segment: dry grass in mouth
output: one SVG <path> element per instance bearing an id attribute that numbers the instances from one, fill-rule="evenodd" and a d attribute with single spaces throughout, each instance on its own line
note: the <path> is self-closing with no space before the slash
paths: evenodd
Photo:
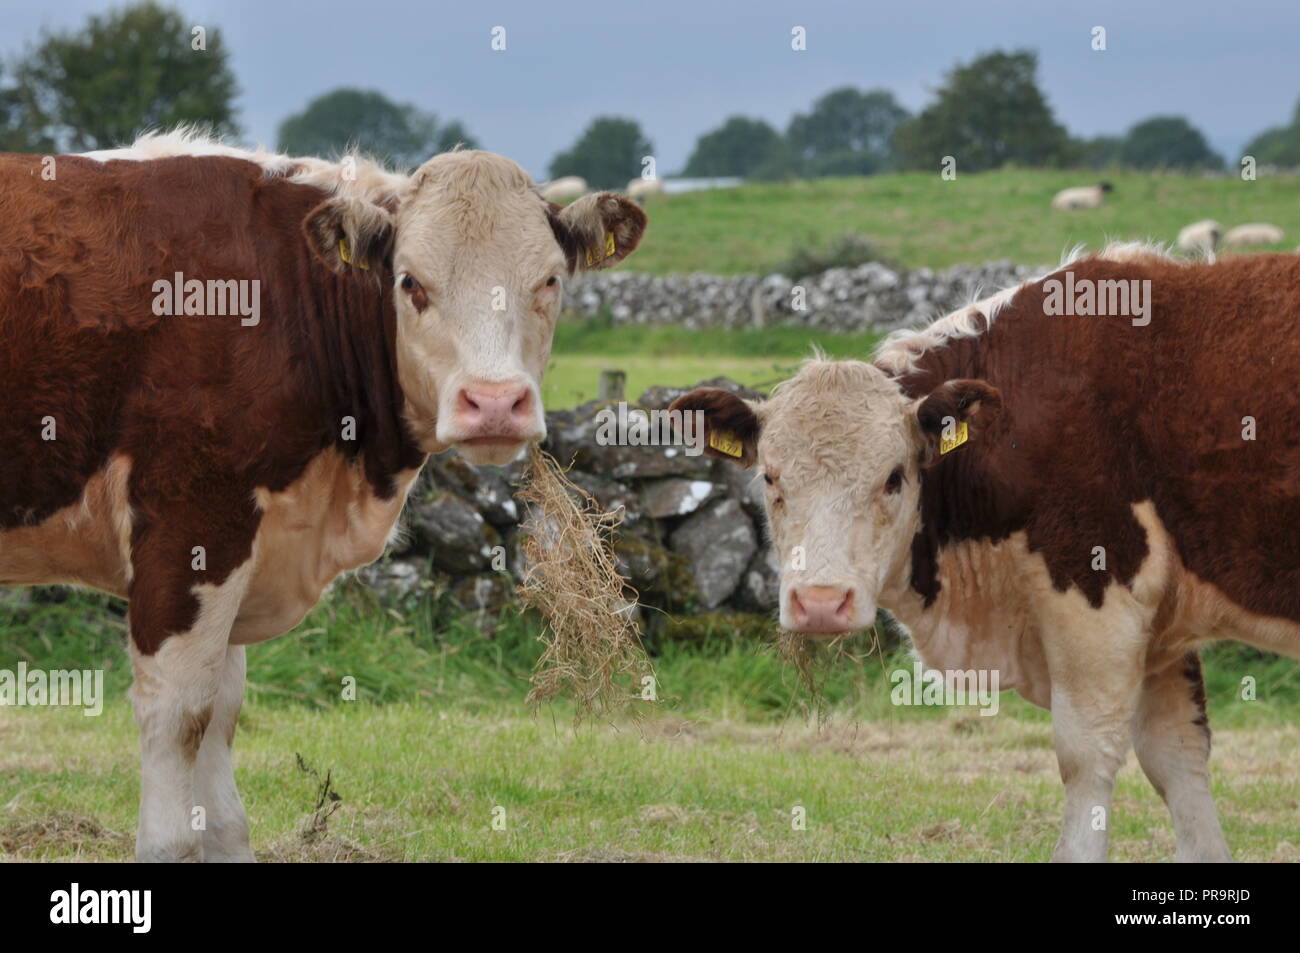
<path id="1" fill-rule="evenodd" d="M 523 604 L 540 612 L 546 623 L 541 636 L 545 648 L 533 672 L 528 700 L 536 705 L 567 693 L 578 705 L 578 714 L 604 713 L 638 698 L 642 679 L 654 673 L 642 644 L 638 624 L 633 615 L 637 599 L 618 572 L 610 536 L 623 517 L 618 513 L 603 512 L 589 495 L 569 481 L 556 461 L 535 445 L 530 448 L 525 477 L 516 497 L 532 507 L 522 549 L 526 566 L 518 593 Z"/>
<path id="2" fill-rule="evenodd" d="M 882 658 L 878 629 L 874 625 L 860 633 L 855 632 L 840 634 L 828 639 L 813 637 L 781 628 L 773 646 L 779 659 L 796 669 L 799 680 L 815 705 L 819 707 L 824 700 L 818 678 L 837 664 L 845 662 L 860 663 L 863 658 L 873 655 Z M 853 638 L 860 634 L 866 640 L 866 651 L 860 654 Z"/>

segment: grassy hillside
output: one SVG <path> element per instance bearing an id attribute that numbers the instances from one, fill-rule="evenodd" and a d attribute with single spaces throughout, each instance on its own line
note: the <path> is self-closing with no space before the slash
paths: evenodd
<path id="1" fill-rule="evenodd" d="M 1203 218 L 1215 218 L 1227 228 L 1250 221 L 1269 221 L 1285 229 L 1288 239 L 1276 250 L 1291 250 L 1300 242 L 1300 178 L 1268 178 L 1246 183 L 1236 176 L 1226 178 L 1110 172 L 1103 176 L 1116 187 L 1101 210 L 1054 212 L 1048 203 L 1059 188 L 1095 182 L 1103 175 L 1079 171 L 1015 170 L 961 174 L 947 182 L 936 173 L 912 173 L 762 185 L 651 198 L 647 207 L 651 225 L 645 241 L 625 267 L 655 273 L 694 272 L 729 274 L 774 270 L 796 245 L 823 244 L 841 233 L 856 232 L 873 239 L 886 256 L 908 267 L 938 267 L 1006 258 L 1025 264 L 1051 264 L 1078 242 L 1094 248 L 1109 238 L 1173 241 L 1182 226 Z"/>

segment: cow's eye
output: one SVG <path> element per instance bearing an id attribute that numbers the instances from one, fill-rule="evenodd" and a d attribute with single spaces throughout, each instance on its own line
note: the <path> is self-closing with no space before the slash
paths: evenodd
<path id="1" fill-rule="evenodd" d="M 775 482 L 772 476 L 768 473 L 764 473 L 764 479 L 767 485 L 772 486 Z"/>
<path id="2" fill-rule="evenodd" d="M 891 473 L 888 478 L 885 487 L 887 493 L 897 493 L 901 488 L 904 478 L 903 467 L 896 467 Z"/>
<path id="3" fill-rule="evenodd" d="M 546 283 L 546 287 L 553 287 L 557 285 L 558 281 L 557 276 L 551 276 Z"/>
<path id="4" fill-rule="evenodd" d="M 406 292 L 417 311 L 423 313 L 428 304 L 428 296 L 421 284 L 408 273 L 404 273 L 401 277 L 399 284 L 402 290 Z"/>

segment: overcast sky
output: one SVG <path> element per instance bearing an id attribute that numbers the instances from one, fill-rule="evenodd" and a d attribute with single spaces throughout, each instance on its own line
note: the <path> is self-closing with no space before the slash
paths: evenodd
<path id="1" fill-rule="evenodd" d="M 618 114 L 637 119 L 653 143 L 661 174 L 681 167 L 698 136 L 734 113 L 763 117 L 778 127 L 822 93 L 839 85 L 889 88 L 910 111 L 922 108 L 945 71 L 981 52 L 1027 46 L 1040 53 L 1040 81 L 1058 118 L 1076 135 L 1116 133 L 1154 114 L 1185 114 L 1231 160 L 1258 130 L 1287 121 L 1300 95 L 1300 0 L 1097 0 L 1066 4 L 1050 0 L 908 0 L 840 2 L 764 0 L 567 3 L 416 2 L 412 0 L 176 0 L 195 24 L 222 28 L 240 86 L 239 117 L 247 139 L 274 144 L 278 122 L 320 93 L 341 85 L 372 88 L 445 117 L 460 118 L 485 147 L 513 157 L 542 179 L 551 156 L 569 145 L 594 115 Z M 60 0 L 56 4 L 0 0 L 0 56 L 12 57 L 38 38 L 40 29 L 78 27 L 89 13 L 117 5 L 96 0 Z M 807 30 L 807 51 L 792 52 L 789 33 L 796 24 Z M 1093 26 L 1106 27 L 1108 50 L 1095 53 L 1090 46 Z M 505 26 L 507 50 L 492 51 L 490 31 Z"/>

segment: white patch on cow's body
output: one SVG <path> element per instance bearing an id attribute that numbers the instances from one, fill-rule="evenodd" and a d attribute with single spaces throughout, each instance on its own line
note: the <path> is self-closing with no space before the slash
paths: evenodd
<path id="1" fill-rule="evenodd" d="M 0 585 L 36 585 L 57 583 L 90 586 L 125 598 L 131 578 L 130 544 L 132 516 L 128 498 L 128 485 L 131 467 L 130 461 L 124 454 L 115 454 L 104 468 L 88 480 L 78 501 L 59 510 L 38 524 L 0 531 Z"/>
<path id="2" fill-rule="evenodd" d="M 212 707 L 212 713 L 195 762 L 194 775 L 194 803 L 205 810 L 205 828 L 202 833 L 204 862 L 253 862 L 246 813 L 235 782 L 231 749 L 244 694 L 246 662 L 244 645 L 229 645 L 226 650 Z"/>
<path id="3" fill-rule="evenodd" d="M 255 575 L 230 635 L 232 644 L 257 643 L 280 635 L 296 626 L 340 574 L 377 560 L 398 530 L 397 521 L 418 470 L 404 470 L 396 476 L 397 492 L 386 501 L 374 495 L 359 462 L 352 462 L 332 448 L 316 456 L 293 484 L 275 493 L 259 487 L 255 495 L 263 516 L 254 544 Z"/>
<path id="4" fill-rule="evenodd" d="M 909 629 L 915 650 L 927 668 L 952 671 L 973 669 L 999 672 L 1000 688 L 1013 689 L 1029 700 L 1045 708 L 1050 707 L 1051 683 L 1032 607 L 1023 588 L 1025 567 L 1044 572 L 1041 555 L 1030 553 L 1023 531 L 1001 542 L 965 541 L 941 549 L 937 567 L 940 590 L 929 608 L 905 579 L 899 578 L 879 599 Z"/>
<path id="5" fill-rule="evenodd" d="M 141 861 L 203 861 L 203 832 L 194 828 L 194 806 L 207 807 L 196 802 L 195 768 L 206 731 L 218 709 L 218 700 L 229 677 L 227 666 L 230 631 L 254 571 L 251 559 L 229 574 L 220 585 L 202 584 L 192 587 L 201 607 L 190 631 L 170 634 L 154 654 L 145 655 L 131 642 L 134 679 L 131 693 L 141 740 L 141 799 L 136 854 Z M 209 756 L 206 760 L 205 791 L 218 791 L 224 766 L 219 756 Z M 224 800 L 219 815 L 229 823 L 230 803 Z"/>

